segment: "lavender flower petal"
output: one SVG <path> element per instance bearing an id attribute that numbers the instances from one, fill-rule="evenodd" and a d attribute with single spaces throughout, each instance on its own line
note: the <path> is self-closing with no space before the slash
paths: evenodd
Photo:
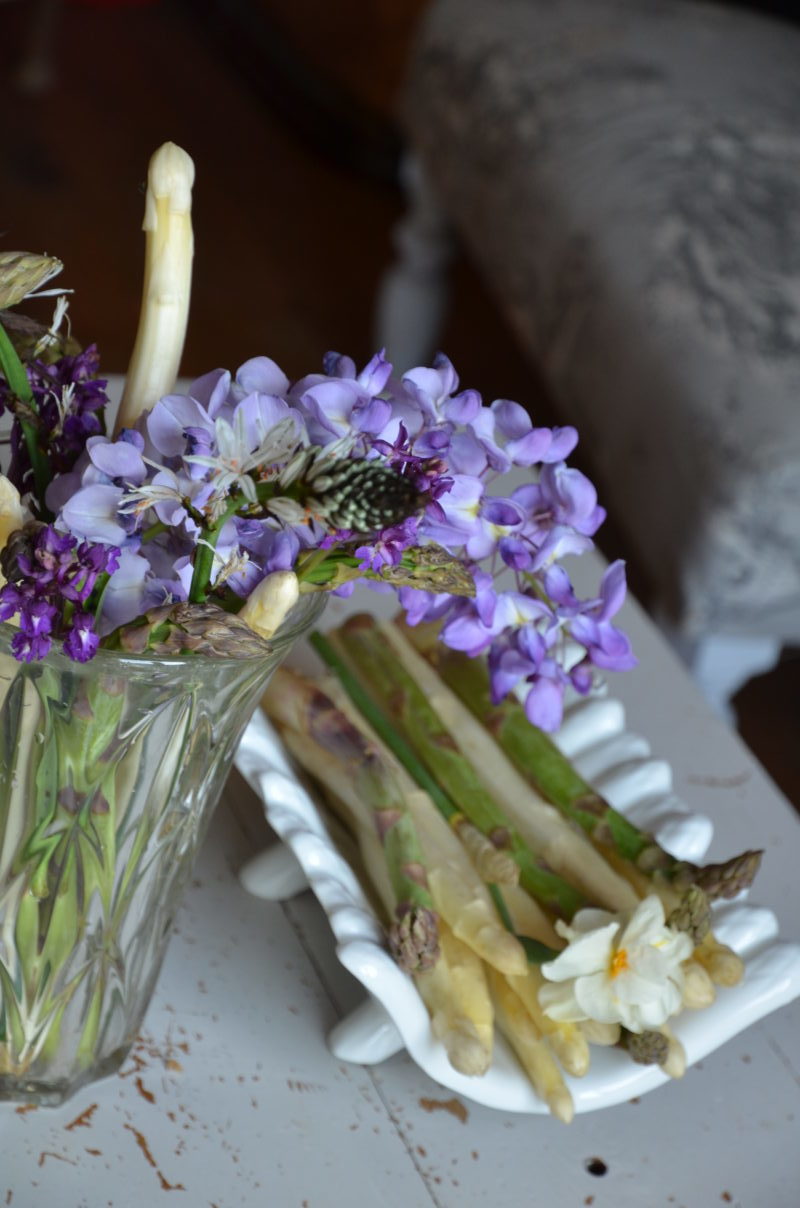
<path id="1" fill-rule="evenodd" d="M 524 706 L 526 715 L 532 724 L 547 732 L 555 732 L 560 725 L 563 715 L 563 687 L 550 678 L 540 677 L 532 685 L 526 697 Z"/>
<path id="2" fill-rule="evenodd" d="M 102 438 L 92 443 L 89 455 L 92 463 L 110 481 L 128 484 L 140 484 L 146 479 L 147 468 L 138 449 L 130 441 L 122 439 L 114 442 Z"/>
<path id="3" fill-rule="evenodd" d="M 285 374 L 275 362 L 266 356 L 259 356 L 248 360 L 239 367 L 236 373 L 236 393 L 242 397 L 253 394 L 269 395 L 279 397 L 285 396 L 291 384 Z"/>
<path id="4" fill-rule="evenodd" d="M 124 493 L 122 489 L 112 485 L 94 484 L 80 489 L 62 508 L 60 519 L 70 532 L 83 539 L 114 545 L 122 545 L 128 535 L 119 518 L 119 509 Z"/>
<path id="5" fill-rule="evenodd" d="M 148 559 L 142 555 L 123 549 L 119 557 L 119 566 L 109 581 L 104 595 L 100 629 L 103 634 L 107 633 L 121 625 L 131 622 L 145 612 L 145 584 L 151 569 Z"/>
<path id="6" fill-rule="evenodd" d="M 213 419 L 228 399 L 231 385 L 231 373 L 225 370 L 218 369 L 208 373 L 193 381 L 190 386 L 188 392 L 189 396 L 199 404 L 209 415 Z"/>
<path id="7" fill-rule="evenodd" d="M 214 423 L 198 401 L 190 397 L 181 395 L 170 395 L 163 398 L 156 403 L 146 420 L 147 433 L 155 449 L 164 457 L 179 457 L 186 451 L 186 428 L 204 428 L 210 432 L 214 433 Z"/>

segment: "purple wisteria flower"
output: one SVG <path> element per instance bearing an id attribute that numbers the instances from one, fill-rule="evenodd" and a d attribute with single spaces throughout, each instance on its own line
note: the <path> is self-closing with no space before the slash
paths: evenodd
<path id="1" fill-rule="evenodd" d="M 21 661 L 41 660 L 50 650 L 54 639 L 63 639 L 64 650 L 72 659 L 83 662 L 93 657 L 99 645 L 94 613 L 82 607 L 89 601 L 101 575 L 112 576 L 118 568 L 119 550 L 113 547 L 77 541 L 73 536 L 58 532 L 51 526 L 42 526 L 31 540 L 17 550 L 11 563 L 5 566 L 10 580 L 0 588 L 0 622 L 17 617 L 18 631 L 11 640 L 12 653 Z"/>
<path id="2" fill-rule="evenodd" d="M 70 471 L 84 449 L 87 439 L 103 433 L 103 411 L 108 402 L 106 390 L 107 382 L 98 377 L 99 357 L 96 346 L 92 345 L 76 355 L 61 357 L 50 365 L 37 359 L 25 367 L 32 390 L 40 434 L 39 443 L 46 448 L 52 474 L 63 474 Z M 32 469 L 28 449 L 18 424 L 13 424 L 11 436 L 11 460 L 8 476 L 21 492 L 29 488 Z M 14 411 L 13 396 L 4 379 L 0 375 L 0 415 L 6 410 Z"/>
<path id="3" fill-rule="evenodd" d="M 386 566 L 397 566 L 402 558 L 403 551 L 415 545 L 417 541 L 419 522 L 417 517 L 408 517 L 399 524 L 382 530 L 378 538 L 371 544 L 365 544 L 356 548 L 355 556 L 361 560 L 361 569 L 370 570 L 377 574 Z"/>
<path id="4" fill-rule="evenodd" d="M 506 398 L 486 404 L 476 390 L 462 389 L 452 363 L 443 355 L 396 378 L 383 350 L 360 369 L 349 357 L 329 352 L 321 371 L 292 382 L 268 357 L 253 357 L 232 374 L 219 368 L 195 380 L 185 394 L 167 394 L 130 430 L 108 439 L 96 415 L 100 384 L 89 382 L 96 357 L 92 349 L 81 360 L 65 358 L 58 368 L 35 367 L 37 390 L 69 402 L 72 427 L 63 422 L 58 435 L 76 455 L 63 458 L 46 496 L 57 521 L 28 570 L 0 594 L 3 615 L 20 614 L 20 657 L 37 658 L 59 636 L 72 657 L 90 657 L 103 634 L 166 602 L 215 598 L 234 610 L 269 573 L 295 569 L 299 577 L 347 596 L 359 580 L 379 590 L 395 590 L 409 624 L 437 621 L 443 643 L 472 657 L 487 657 L 493 697 L 518 694 L 531 721 L 549 730 L 559 724 L 565 691 L 589 692 L 597 674 L 631 667 L 635 661 L 627 639 L 612 622 L 625 596 L 624 566 L 616 562 L 606 573 L 595 598 L 578 599 L 559 559 L 588 551 L 605 514 L 591 481 L 567 461 L 578 441 L 574 427 L 537 427 L 524 407 Z M 472 596 L 417 586 L 427 546 L 465 569 Z M 74 583 L 79 594 L 114 562 L 97 621 L 82 600 L 62 593 Z M 45 561 L 59 580 L 60 605 L 43 578 Z M 71 602 L 69 633 L 64 631 L 64 600 Z M 115 550 L 109 561 L 92 550 Z M 403 565 L 415 568 L 404 585 Z"/>

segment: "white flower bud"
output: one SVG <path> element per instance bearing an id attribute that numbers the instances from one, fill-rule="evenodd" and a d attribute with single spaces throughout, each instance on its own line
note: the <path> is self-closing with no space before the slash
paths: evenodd
<path id="1" fill-rule="evenodd" d="M 0 474 L 0 550 L 4 548 L 11 533 L 22 527 L 25 521 L 19 493 L 14 485 L 4 475 Z M 6 582 L 4 576 L 0 572 L 0 587 Z"/>
<path id="2" fill-rule="evenodd" d="M 0 474 L 0 549 L 4 548 L 9 537 L 12 532 L 22 527 L 24 523 L 23 511 L 18 490 L 4 475 Z"/>
<path id="3" fill-rule="evenodd" d="M 263 638 L 269 639 L 275 634 L 299 598 L 299 583 L 294 571 L 276 571 L 266 576 L 253 590 L 238 615 L 252 629 Z"/>

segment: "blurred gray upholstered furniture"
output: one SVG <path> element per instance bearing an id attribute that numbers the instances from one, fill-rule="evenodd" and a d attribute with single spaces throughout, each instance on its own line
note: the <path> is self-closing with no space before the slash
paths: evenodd
<path id="1" fill-rule="evenodd" d="M 605 502 L 653 589 L 654 610 L 719 705 L 748 675 L 773 663 L 783 643 L 800 640 L 800 29 L 742 8 L 677 0 L 432 0 L 410 68 L 403 113 L 411 155 L 407 176 L 412 205 L 398 235 L 399 258 L 384 286 L 380 309 L 381 334 L 398 363 L 424 357 L 442 305 L 450 225 L 458 233 L 524 348 L 544 368 L 564 421 L 576 423 Z"/>

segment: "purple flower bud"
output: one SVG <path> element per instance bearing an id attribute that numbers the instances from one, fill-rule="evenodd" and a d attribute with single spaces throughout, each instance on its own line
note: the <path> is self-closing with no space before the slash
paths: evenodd
<path id="1" fill-rule="evenodd" d="M 358 383 L 366 393 L 374 397 L 384 390 L 391 376 L 393 365 L 385 358 L 385 349 L 375 354 L 358 376 Z M 342 362 L 349 358 L 341 358 Z"/>
<path id="2" fill-rule="evenodd" d="M 49 652 L 53 642 L 48 635 L 38 636 L 33 636 L 21 631 L 14 635 L 11 641 L 11 649 L 14 656 L 19 662 L 29 662 L 43 659 Z"/>
<path id="3" fill-rule="evenodd" d="M 509 535 L 501 538 L 498 543 L 498 552 L 506 565 L 516 570 L 524 571 L 530 568 L 532 564 L 532 559 L 530 548 L 520 536 Z"/>
<path id="4" fill-rule="evenodd" d="M 323 371 L 326 376 L 351 379 L 355 379 L 357 372 L 354 360 L 348 356 L 339 353 L 335 351 L 329 351 L 323 355 Z"/>
<path id="5" fill-rule="evenodd" d="M 91 613 L 77 612 L 73 615 L 71 628 L 64 639 L 63 646 L 64 651 L 72 660 L 80 662 L 87 662 L 94 656 L 99 646 L 99 637 L 94 628 L 94 617 Z"/>
<path id="6" fill-rule="evenodd" d="M 0 621 L 4 622 L 9 620 L 19 612 L 23 605 L 26 598 L 21 590 L 14 584 L 6 583 L 0 589 Z"/>
<path id="7" fill-rule="evenodd" d="M 27 602 L 20 613 L 20 628 L 23 632 L 31 637 L 37 637 L 48 635 L 52 632 L 57 613 L 56 607 L 43 599 L 39 599 L 32 602 Z"/>
<path id="8" fill-rule="evenodd" d="M 532 685 L 525 699 L 525 713 L 532 724 L 547 732 L 554 732 L 560 726 L 563 714 L 563 686 L 553 679 L 539 676 Z"/>

